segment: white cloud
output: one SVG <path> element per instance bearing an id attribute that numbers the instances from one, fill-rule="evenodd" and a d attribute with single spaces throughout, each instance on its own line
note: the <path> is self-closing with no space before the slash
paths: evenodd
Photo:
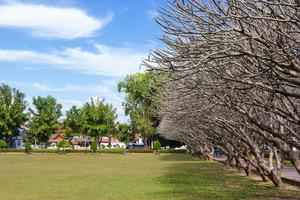
<path id="1" fill-rule="evenodd" d="M 105 17 L 101 19 L 97 19 L 87 15 L 84 11 L 76 8 L 65 8 L 55 7 L 38 4 L 25 4 L 18 2 L 11 2 L 0 5 L 0 27 L 5 27 L 25 29 L 29 30 L 33 36 L 36 36 L 46 38 L 50 38 L 73 39 L 83 37 L 88 37 L 92 35 L 112 20 L 114 14 L 110 13 Z"/>
<path id="2" fill-rule="evenodd" d="M 147 53 L 139 52 L 129 48 L 118 48 L 101 45 L 97 44 L 99 45 L 95 45 L 96 49 L 96 52 L 87 51 L 80 48 L 67 48 L 63 50 L 45 53 L 35 51 L 23 50 L 14 50 L 0 49 L 0 61 L 10 61 L 8 62 L 18 61 L 42 64 L 50 65 L 57 68 L 64 69 L 73 70 L 78 71 L 83 73 L 94 74 L 109 76 L 125 76 L 126 74 L 133 73 L 139 71 L 139 67 L 143 58 L 147 57 Z"/>
<path id="3" fill-rule="evenodd" d="M 35 90 L 43 92 L 65 92 L 94 93 L 108 93 L 112 91 L 109 87 L 102 83 L 96 84 L 68 84 L 56 86 L 43 83 L 35 82 L 31 83 L 15 81 L 10 81 L 0 80 L 0 83 L 5 83 L 13 87 L 20 88 L 27 88 L 31 90 Z"/>
<path id="4" fill-rule="evenodd" d="M 45 84 L 39 83 L 33 83 L 32 86 L 34 88 L 42 91 L 51 92 L 94 92 L 98 93 L 109 92 L 110 90 L 109 88 L 104 85 L 98 84 L 100 85 L 94 84 L 84 85 L 68 84 L 61 86 L 53 86 Z"/>

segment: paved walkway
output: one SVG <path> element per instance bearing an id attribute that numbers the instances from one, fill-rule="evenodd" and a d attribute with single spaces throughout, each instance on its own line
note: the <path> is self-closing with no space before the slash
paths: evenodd
<path id="1" fill-rule="evenodd" d="M 300 182 L 300 176 L 296 170 L 296 169 L 292 167 L 284 166 L 283 169 L 282 173 L 282 177 L 286 178 Z"/>
<path id="2" fill-rule="evenodd" d="M 299 182 L 300 185 L 300 176 L 294 167 L 292 167 L 284 166 L 282 170 L 282 178 L 284 178 Z M 221 162 L 225 162 L 227 158 L 225 157 L 222 157 L 218 158 L 214 158 L 214 160 L 221 161 Z"/>

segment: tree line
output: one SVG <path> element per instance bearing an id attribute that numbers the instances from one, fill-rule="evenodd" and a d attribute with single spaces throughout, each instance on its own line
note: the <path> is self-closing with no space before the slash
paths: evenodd
<path id="1" fill-rule="evenodd" d="M 28 107 L 28 102 L 25 101 L 25 94 L 16 89 L 4 84 L 0 85 L 0 139 L 4 137 L 9 147 L 14 135 L 18 134 L 18 128 L 25 124 L 29 127 L 28 138 L 32 143 L 35 140 L 46 145 L 49 138 L 52 135 L 60 128 L 70 144 L 73 136 L 84 135 L 91 137 L 100 144 L 99 138 L 104 135 L 113 135 L 117 136 L 119 140 L 128 143 L 132 140 L 132 133 L 140 134 L 144 140 L 145 148 L 149 148 L 152 142 L 157 139 L 156 128 L 158 124 L 157 109 L 152 98 L 157 93 L 156 88 L 157 86 L 154 78 L 151 73 L 143 72 L 127 75 L 118 85 L 118 91 L 125 95 L 123 105 L 125 113 L 129 118 L 129 123 L 116 123 L 117 116 L 116 112 L 116 108 L 100 99 L 92 99 L 81 107 L 73 106 L 63 116 L 62 111 L 62 106 L 53 96 L 41 97 L 33 97 L 32 103 L 32 107 Z"/>
<path id="2" fill-rule="evenodd" d="M 29 129 L 26 139 L 32 141 L 36 140 L 46 146 L 50 136 L 54 134 L 58 129 L 62 130 L 67 140 L 70 142 L 75 135 L 85 135 L 93 138 L 100 143 L 99 138 L 104 135 L 120 133 L 121 139 L 129 141 L 129 125 L 121 124 L 115 122 L 117 118 L 116 109 L 111 105 L 100 99 L 92 99 L 81 107 L 72 106 L 66 113 L 63 118 L 62 106 L 53 96 L 41 97 L 42 96 L 33 97 L 32 103 L 32 107 L 29 107 L 25 99 L 25 94 L 16 89 L 4 84 L 0 85 L 0 86 L 0 139 L 4 139 L 10 147 L 13 137 L 17 134 L 21 125 L 27 125 Z"/>
<path id="3" fill-rule="evenodd" d="M 161 120 L 158 131 L 163 137 L 180 141 L 186 144 L 190 151 L 204 159 L 211 159 L 211 153 L 213 146 L 221 149 L 227 157 L 227 164 L 244 170 L 248 176 L 252 168 L 256 168 L 263 180 L 269 179 L 277 186 L 282 186 L 281 173 L 285 160 L 289 160 L 300 175 L 300 167 L 299 154 L 293 150 L 300 150 L 300 78 L 300 29 L 299 0 L 277 0 L 273 1 L 257 0 L 226 0 L 222 1 L 208 0 L 171 0 L 166 8 L 159 8 L 160 16 L 156 19 L 163 30 L 164 34 L 161 39 L 167 48 L 154 50 L 149 57 L 143 63 L 157 80 L 159 85 L 157 93 L 153 99 L 158 111 L 158 115 Z M 268 160 L 264 157 L 268 153 Z"/>

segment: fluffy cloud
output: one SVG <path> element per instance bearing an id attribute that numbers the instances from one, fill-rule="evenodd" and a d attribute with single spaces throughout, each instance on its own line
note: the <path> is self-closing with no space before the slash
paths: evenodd
<path id="1" fill-rule="evenodd" d="M 5 83 L 13 87 L 24 89 L 27 88 L 31 90 L 35 90 L 45 92 L 52 92 L 56 93 L 63 92 L 70 92 L 91 93 L 109 93 L 112 91 L 111 90 L 110 86 L 106 86 L 106 84 L 101 82 L 98 84 L 70 84 L 60 85 L 58 86 L 37 82 L 30 83 L 26 82 L 10 81 L 0 80 L 0 84 Z"/>
<path id="2" fill-rule="evenodd" d="M 0 61 L 16 62 L 20 61 L 46 65 L 49 65 L 56 68 L 79 71 L 80 72 L 90 74 L 94 74 L 108 76 L 125 76 L 126 74 L 133 73 L 139 71 L 139 67 L 141 63 L 142 59 L 146 57 L 146 53 L 136 51 L 132 49 L 126 48 L 118 48 L 110 47 L 102 45 L 96 45 L 96 52 L 86 51 L 80 48 L 67 48 L 63 50 L 45 53 L 35 51 L 23 50 L 14 50 L 0 49 Z"/>
<path id="3" fill-rule="evenodd" d="M 73 39 L 83 37 L 88 37 L 104 26 L 112 20 L 113 14 L 108 15 L 102 19 L 97 19 L 87 15 L 84 11 L 76 8 L 64 8 L 54 7 L 38 4 L 25 4 L 17 2 L 12 2 L 0 5 L 0 27 L 19 28 L 29 30 L 33 36 L 36 36 L 46 38 L 50 38 Z"/>

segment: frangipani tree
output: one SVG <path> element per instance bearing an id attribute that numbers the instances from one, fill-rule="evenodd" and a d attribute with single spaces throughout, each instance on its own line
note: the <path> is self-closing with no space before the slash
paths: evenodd
<path id="1" fill-rule="evenodd" d="M 210 149 L 215 146 L 222 149 L 226 154 L 230 163 L 233 159 L 238 167 L 243 167 L 249 171 L 250 166 L 256 166 L 258 171 L 264 179 L 268 177 L 276 186 L 282 186 L 281 169 L 283 164 L 284 156 L 292 162 L 300 174 L 300 167 L 299 155 L 295 155 L 293 149 L 300 150 L 299 118 L 300 91 L 299 76 L 300 70 L 299 39 L 300 35 L 299 2 L 295 0 L 257 1 L 228 0 L 222 1 L 208 0 L 202 1 L 182 0 L 170 1 L 167 9 L 160 8 L 160 15 L 157 20 L 165 32 L 162 39 L 168 48 L 161 50 L 155 50 L 143 64 L 149 68 L 153 76 L 162 75 L 166 77 L 159 91 L 159 114 L 162 120 L 158 130 L 165 137 L 180 140 L 187 144 L 189 149 L 206 156 Z M 274 156 L 277 167 L 273 167 L 273 161 L 265 162 L 264 155 L 266 146 L 271 150 L 270 156 Z M 239 164 L 240 159 L 245 161 Z"/>

